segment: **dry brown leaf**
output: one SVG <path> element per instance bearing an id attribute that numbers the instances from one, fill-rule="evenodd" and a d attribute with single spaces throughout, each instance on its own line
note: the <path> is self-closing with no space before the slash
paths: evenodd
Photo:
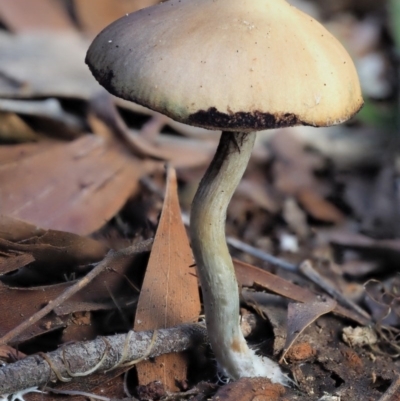
<path id="1" fill-rule="evenodd" d="M 91 106 L 94 115 L 89 116 L 89 122 L 93 131 L 106 136 L 114 136 L 119 137 L 134 154 L 141 158 L 146 157 L 168 161 L 175 168 L 206 166 L 210 161 L 215 149 L 215 145 L 205 141 L 201 141 L 190 138 L 181 138 L 170 135 L 160 135 L 160 130 L 167 123 L 167 118 L 157 113 L 152 116 L 148 122 L 144 124 L 140 130 L 130 130 L 120 115 L 113 101 L 113 98 L 107 93 L 103 93 L 92 99 Z"/>
<path id="2" fill-rule="evenodd" d="M 1 345 L 0 346 L 0 360 L 9 363 L 11 363 L 24 358 L 27 356 L 23 353 L 16 349 L 4 344 L 3 344 Z"/>
<path id="3" fill-rule="evenodd" d="M 55 229 L 85 235 L 97 230 L 116 214 L 137 188 L 140 177 L 155 167 L 153 162 L 139 160 L 130 155 L 119 143 L 105 139 L 95 135 L 87 135 L 70 143 L 64 144 L 24 159 L 16 163 L 11 163 L 0 166 L 0 213 L 31 222 L 45 228 Z"/>
<path id="4" fill-rule="evenodd" d="M 0 20 L 11 30 L 18 33 L 24 32 L 41 31 L 74 31 L 75 28 L 66 10 L 62 7 L 62 3 L 52 0 L 4 0 L 0 0 Z"/>
<path id="5" fill-rule="evenodd" d="M 318 193 L 310 189 L 305 188 L 301 189 L 297 192 L 297 197 L 299 202 L 304 209 L 308 212 L 310 216 L 321 221 L 334 223 L 338 224 L 344 221 L 345 218 L 341 211 L 332 204 L 319 195 Z"/>
<path id="6" fill-rule="evenodd" d="M 35 261 L 35 259 L 32 254 L 26 253 L 18 253 L 10 252 L 12 253 L 7 253 L 3 251 L 0 257 L 0 276 L 7 273 L 14 271 L 31 263 Z"/>
<path id="7" fill-rule="evenodd" d="M 198 286 L 194 268 L 190 267 L 193 263 L 193 257 L 185 229 L 182 221 L 177 192 L 177 184 L 175 171 L 169 167 L 168 173 L 166 194 L 164 204 L 141 292 L 135 319 L 134 329 L 138 331 L 171 327 L 178 324 L 197 321 L 200 309 Z M 186 379 L 187 364 L 183 356 L 178 354 L 172 354 L 156 358 L 156 363 L 144 362 L 137 366 L 139 382 L 142 386 L 159 379 L 169 391 L 174 391 L 178 390 L 176 383 Z"/>
<path id="8" fill-rule="evenodd" d="M 274 334 L 273 349 L 273 353 L 275 356 L 279 354 L 284 347 L 287 334 L 287 307 L 288 303 L 287 299 L 277 295 L 264 292 L 258 292 L 243 288 L 241 294 L 247 306 L 251 306 L 260 315 L 267 318 L 272 328 Z"/>
<path id="9" fill-rule="evenodd" d="M 294 284 L 278 276 L 256 267 L 234 259 L 235 272 L 240 285 L 248 287 L 257 287 L 260 289 L 267 290 L 293 300 L 304 303 L 318 301 L 318 296 L 309 290 Z M 369 324 L 369 321 L 358 315 L 358 314 L 339 305 L 336 305 L 334 312 L 341 316 L 346 317 L 362 325 Z"/>
<path id="10" fill-rule="evenodd" d="M 21 118 L 20 120 L 24 125 L 8 118 L 9 122 L 8 129 L 10 140 L 22 142 L 22 141 L 55 138 L 67 140 L 72 140 L 82 135 L 86 129 L 86 124 L 82 118 L 64 110 L 60 101 L 54 98 L 40 100 L 10 99 L 0 99 L 0 109 L 2 118 L 6 116 L 6 113 L 13 114 L 20 116 L 28 117 L 29 121 L 29 126 Z"/>
<path id="11" fill-rule="evenodd" d="M 25 288 L 12 288 L 0 283 L 0 298 L 2 302 L 0 306 L 0 337 L 1 337 L 27 319 L 36 312 L 44 305 L 62 293 L 69 285 L 69 283 L 55 285 L 43 287 L 37 287 L 33 289 Z M 65 323 L 59 318 L 45 317 L 36 324 L 30 327 L 29 331 L 16 339 L 11 344 L 18 344 L 23 341 L 28 340 L 42 334 L 65 326 Z"/>
<path id="12" fill-rule="evenodd" d="M 284 360 L 285 356 L 300 334 L 312 323 L 321 316 L 334 310 L 337 304 L 335 300 L 329 298 L 325 299 L 317 299 L 311 302 L 305 303 L 290 303 L 288 307 L 288 317 L 287 324 L 288 330 L 283 353 L 280 359 L 280 364 Z"/>
<path id="13" fill-rule="evenodd" d="M 58 297 L 74 283 L 66 283 L 28 288 L 20 288 L 10 287 L 0 282 L 0 326 L 0 338 L 28 319 L 51 301 Z M 91 305 L 86 309 L 80 307 L 80 312 L 84 313 L 88 310 L 92 309 L 95 304 L 100 305 L 100 310 L 104 305 L 104 300 L 109 299 L 111 294 L 118 305 L 123 305 L 123 300 L 132 299 L 136 294 L 131 285 L 124 276 L 130 272 L 137 255 L 127 255 L 129 256 L 112 258 L 109 267 L 86 286 L 84 291 L 79 291 L 68 300 L 69 305 Z M 83 327 L 78 325 L 73 317 L 73 310 L 66 305 L 62 314 L 50 314 L 40 320 L 23 333 L 12 340 L 12 344 L 18 344 L 24 342 L 44 333 L 64 327 L 62 342 L 77 341 L 96 337 L 95 325 Z M 130 329 L 127 324 L 125 330 Z"/>
<path id="14" fill-rule="evenodd" d="M 40 153 L 60 144 L 60 142 L 50 141 L 44 140 L 37 143 L 27 143 L 12 145 L 0 145 L 0 166 L 7 163 L 18 162 L 23 159 L 32 155 Z"/>
<path id="15" fill-rule="evenodd" d="M 0 30 L 0 95 L 4 97 L 25 98 L 54 96 L 59 97 L 69 97 L 87 100 L 102 89 L 95 80 L 83 61 L 89 44 L 77 34 L 71 33 L 34 33 L 15 35 Z"/>
<path id="16" fill-rule="evenodd" d="M 82 28 L 91 35 L 95 35 L 112 22 L 128 13 L 136 11 L 142 8 L 148 7 L 159 2 L 158 0 L 74 0 L 75 13 Z"/>
<path id="17" fill-rule="evenodd" d="M 87 268 L 88 265 L 100 261 L 105 255 L 108 249 L 105 245 L 93 239 L 65 232 L 52 230 L 46 230 L 16 219 L 11 218 L 7 216 L 0 216 L 0 251 L 4 253 L 0 266 L 11 271 L 31 263 L 29 267 L 29 274 L 26 270 L 27 278 L 23 279 L 24 274 L 20 272 L 18 279 L 23 280 L 30 284 L 34 284 L 35 277 L 38 276 L 38 280 L 43 282 L 43 275 L 48 279 L 55 277 L 62 278 L 63 274 L 67 274 L 72 272 L 79 272 L 82 267 Z M 14 265 L 14 269 L 10 268 Z"/>
<path id="18" fill-rule="evenodd" d="M 141 158 L 148 157 L 158 159 L 165 160 L 164 155 L 149 142 L 144 138 L 143 138 L 136 132 L 129 131 L 129 129 L 119 113 L 113 101 L 113 99 L 107 92 L 103 92 L 91 99 L 91 113 L 89 116 L 89 122 L 94 132 L 97 132 L 101 135 L 107 137 L 112 137 L 114 136 L 120 138 L 124 143 L 132 152 L 132 153 Z"/>
<path id="19" fill-rule="evenodd" d="M 2 142 L 27 142 L 39 140 L 39 136 L 17 115 L 13 113 L 4 112 L 0 112 L 0 138 Z"/>

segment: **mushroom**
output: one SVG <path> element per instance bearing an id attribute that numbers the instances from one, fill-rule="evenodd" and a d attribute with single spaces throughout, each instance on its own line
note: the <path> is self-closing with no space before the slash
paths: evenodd
<path id="1" fill-rule="evenodd" d="M 86 61 L 97 80 L 114 95 L 136 102 L 181 122 L 223 132 L 214 158 L 200 184 L 192 205 L 190 228 L 191 241 L 202 291 L 209 339 L 218 364 L 225 374 L 231 378 L 265 376 L 276 382 L 287 383 L 287 379 L 276 363 L 265 357 L 259 357 L 248 346 L 239 328 L 239 304 L 238 287 L 231 258 L 225 241 L 225 223 L 227 207 L 248 163 L 258 130 L 299 125 L 326 126 L 340 123 L 352 117 L 361 107 L 363 102 L 356 70 L 351 59 L 340 43 L 315 20 L 282 0 L 170 0 L 158 5 L 133 13 L 118 20 L 102 31 L 90 46 Z"/>

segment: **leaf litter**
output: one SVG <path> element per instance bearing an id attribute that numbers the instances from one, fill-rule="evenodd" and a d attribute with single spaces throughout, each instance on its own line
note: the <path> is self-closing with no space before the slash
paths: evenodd
<path id="1" fill-rule="evenodd" d="M 170 167 L 167 173 L 167 184 L 164 204 L 142 287 L 135 317 L 134 330 L 138 331 L 171 327 L 179 324 L 197 321 L 200 311 L 200 303 L 197 278 L 193 265 L 194 260 L 181 216 L 177 191 L 177 182 L 175 170 Z M 152 362 L 145 362 L 137 367 L 139 384 L 145 385 L 158 380 L 162 382 L 168 391 L 178 391 L 177 383 L 183 383 L 187 376 L 187 362 L 184 355 L 162 355 Z"/>
<path id="2" fill-rule="evenodd" d="M 130 330 L 139 319 L 144 328 L 157 328 L 198 320 L 200 309 L 198 301 L 182 301 L 181 291 L 186 290 L 191 297 L 198 294 L 197 280 L 176 197 L 176 186 L 184 214 L 201 176 L 215 149 L 218 135 L 199 128 L 185 126 L 139 106 L 106 96 L 82 62 L 90 38 L 116 17 L 157 2 L 148 0 L 132 3 L 119 0 L 57 2 L 49 0 L 34 0 L 22 10 L 20 0 L 0 3 L 0 149 L 0 299 L 0 334 L 9 345 L 1 345 L 0 354 L 8 363 L 22 356 L 63 347 L 70 343 Z M 320 3 L 296 1 L 295 6 L 311 8 L 352 50 L 362 68 L 371 67 L 364 88 L 368 103 L 358 118 L 346 126 L 319 130 L 303 127 L 259 134 L 260 143 L 228 211 L 227 227 L 235 265 L 242 292 L 243 317 L 251 311 L 260 315 L 248 326 L 249 340 L 259 350 L 280 359 L 298 387 L 282 389 L 268 383 L 245 379 L 223 387 L 215 397 L 230 399 L 263 398 L 282 400 L 391 400 L 398 396 L 400 310 L 398 275 L 398 167 L 395 134 L 399 131 L 391 110 L 397 110 L 395 94 L 386 89 L 397 88 L 390 38 L 394 24 L 382 19 L 385 3 L 353 0 Z M 204 399 L 212 397 L 217 389 L 201 380 L 216 381 L 215 370 L 206 343 L 194 348 L 186 365 L 178 355 L 157 357 L 156 361 L 140 363 L 136 370 L 123 367 L 54 385 L 54 390 L 67 391 L 56 398 L 78 397 L 93 393 L 108 398 L 134 395 L 142 399 Z M 111 255 L 157 235 L 150 256 L 148 252 L 123 257 L 90 279 L 90 274 Z M 330 296 L 298 268 L 308 259 L 315 272 L 335 290 Z M 165 197 L 164 161 L 176 168 L 177 184 L 170 170 Z M 167 287 L 158 278 L 162 267 L 172 272 Z M 87 279 L 86 288 L 64 299 L 66 293 Z M 27 395 L 30 400 L 55 398 L 52 393 Z M 28 319 L 44 309 L 46 314 L 30 325 Z M 181 268 L 186 270 L 184 283 L 174 276 Z M 167 365 L 177 356 L 179 365 L 171 369 Z M 23 330 L 13 337 L 12 330 L 25 324 Z M 179 308 L 193 305 L 187 316 Z M 275 258 L 259 259 L 259 255 L 272 254 Z M 143 376 L 161 381 L 148 384 Z M 83 367 L 77 357 L 73 369 Z M 387 67 L 373 70 L 379 61 Z M 181 319 L 169 319 L 171 312 Z M 169 387 L 179 393 L 165 393 Z"/>

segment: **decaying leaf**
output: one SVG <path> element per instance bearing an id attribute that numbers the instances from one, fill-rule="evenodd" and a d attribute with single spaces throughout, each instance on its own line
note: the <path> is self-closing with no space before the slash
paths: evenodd
<path id="1" fill-rule="evenodd" d="M 330 298 L 324 300 L 322 299 L 307 303 L 289 303 L 288 310 L 288 332 L 283 353 L 280 360 L 282 362 L 286 354 L 301 333 L 312 323 L 321 316 L 334 310 L 336 305 L 336 301 Z"/>
<path id="2" fill-rule="evenodd" d="M 175 172 L 172 168 L 168 168 L 168 173 L 166 194 L 164 204 L 141 292 L 136 313 L 134 327 L 136 331 L 148 330 L 171 327 L 184 322 L 193 322 L 197 320 L 200 309 L 198 286 L 194 268 L 190 267 L 193 263 L 193 258 L 186 232 L 182 221 L 177 192 L 177 184 Z M 140 363 L 137 367 L 140 384 L 145 385 L 156 380 L 160 380 L 168 390 L 177 390 L 176 382 L 186 380 L 187 363 L 182 355 L 175 354 L 158 357 L 155 363 L 149 362 Z"/>

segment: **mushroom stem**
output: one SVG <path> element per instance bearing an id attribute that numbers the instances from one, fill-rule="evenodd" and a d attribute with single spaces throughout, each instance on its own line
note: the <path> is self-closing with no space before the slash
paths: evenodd
<path id="1" fill-rule="evenodd" d="M 219 366 L 227 376 L 236 379 L 243 377 L 265 376 L 275 382 L 286 383 L 286 378 L 276 363 L 266 358 L 260 358 L 248 347 L 239 326 L 239 292 L 233 264 L 226 242 L 225 231 L 226 211 L 233 194 L 240 181 L 249 161 L 256 137 L 256 132 L 245 133 L 239 132 L 224 132 L 221 137 L 219 145 L 213 160 L 199 186 L 192 205 L 190 230 L 192 246 L 202 290 L 208 333 L 212 348 Z"/>

